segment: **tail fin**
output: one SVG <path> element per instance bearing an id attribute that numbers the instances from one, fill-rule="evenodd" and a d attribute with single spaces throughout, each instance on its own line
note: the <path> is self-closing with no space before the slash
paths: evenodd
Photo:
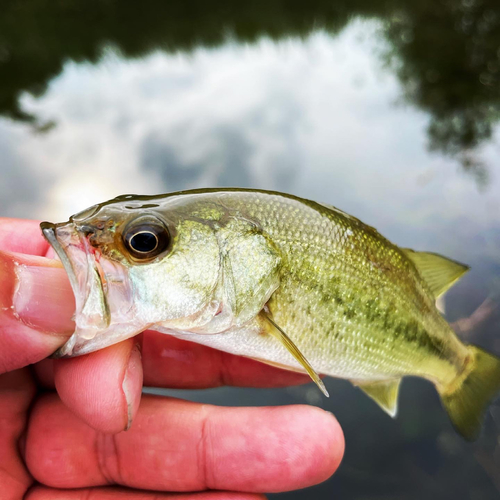
<path id="1" fill-rule="evenodd" d="M 455 428 L 466 439 L 473 442 L 478 436 L 481 428 L 483 415 L 489 403 L 500 390 L 500 358 L 474 346 L 468 346 L 471 355 L 470 366 L 464 378 L 457 383 L 440 391 L 442 401 Z"/>

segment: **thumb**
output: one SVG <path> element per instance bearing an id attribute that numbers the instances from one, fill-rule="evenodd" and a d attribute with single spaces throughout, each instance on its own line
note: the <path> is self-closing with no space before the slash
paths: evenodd
<path id="1" fill-rule="evenodd" d="M 54 373 L 56 389 L 63 403 L 93 428 L 106 433 L 116 433 L 129 428 L 138 410 L 140 401 L 143 381 L 143 374 L 140 349 L 136 339 L 131 338 L 119 343 L 89 354 L 69 359 L 54 359 Z"/>

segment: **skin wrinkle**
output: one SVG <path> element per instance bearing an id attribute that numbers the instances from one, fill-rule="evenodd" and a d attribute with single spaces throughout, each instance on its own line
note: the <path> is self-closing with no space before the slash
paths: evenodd
<path id="1" fill-rule="evenodd" d="M 15 457 L 21 468 L 16 467 L 15 471 L 25 476 L 23 477 L 15 474 L 13 470 L 7 470 L 4 466 L 0 466 L 0 478 L 7 476 L 11 478 L 14 484 L 18 484 L 22 491 L 26 491 L 34 481 L 24 464 L 22 448 L 25 441 L 24 437 L 27 430 L 29 410 L 33 402 L 35 394 L 35 388 L 33 382 L 25 376 L 27 371 L 25 368 L 23 375 L 19 371 L 16 379 L 4 386 L 0 389 L 0 397 L 5 390 L 9 391 L 9 385 L 12 392 L 20 397 L 22 391 L 29 397 L 23 397 L 16 402 L 17 407 L 15 411 L 0 418 L 0 422 L 6 419 L 8 424 L 9 420 L 17 422 L 23 425 L 17 425 L 13 428 L 9 441 L 11 441 L 12 446 L 11 450 L 15 451 Z M 3 379 L 9 381 L 9 374 L 5 374 Z M 2 479 L 2 486 L 6 487 L 5 483 Z M 7 426 L 1 425 L 4 430 Z M 14 382 L 14 386 L 10 385 Z"/>
<path id="2" fill-rule="evenodd" d="M 18 484 L 19 485 L 24 489 L 26 486 L 25 482 L 20 478 L 15 475 L 10 471 L 6 468 L 0 465 L 0 478 L 2 478 L 2 485 L 5 486 L 5 483 L 3 482 L 5 477 L 8 477 L 12 479 L 14 483 Z"/>
<path id="3" fill-rule="evenodd" d="M 218 359 L 215 360 L 216 366 L 219 366 L 219 369 L 217 373 L 217 382 L 216 382 L 219 387 L 228 386 L 232 386 L 233 378 L 231 374 L 230 363 L 230 359 L 226 356 L 224 356 L 222 351 L 218 351 L 214 350 Z"/>
<path id="4" fill-rule="evenodd" d="M 125 403 L 126 413 L 127 417 L 126 418 L 126 424 L 124 430 L 128 430 L 132 424 L 133 415 L 132 414 L 132 400 L 128 401 L 125 386 L 127 382 L 127 377 L 128 367 L 135 349 L 139 349 L 139 343 L 135 343 L 129 354 L 127 361 L 123 366 L 124 367 L 123 372 L 122 380 L 121 389 Z"/>
<path id="5" fill-rule="evenodd" d="M 119 461 L 117 455 L 117 448 L 115 439 L 115 435 L 111 435 L 100 432 L 96 433 L 95 449 L 99 471 L 106 482 L 110 485 L 116 484 L 116 479 L 121 478 L 121 475 L 118 469 L 119 465 Z M 114 472 L 111 471 L 111 467 L 109 466 L 111 459 L 114 463 Z"/>
<path id="6" fill-rule="evenodd" d="M 116 439 L 117 434 L 113 434 L 110 436 L 108 435 L 112 443 L 113 447 L 113 452 L 116 463 L 116 469 L 117 479 L 119 484 L 125 484 L 123 479 L 121 462 L 120 458 L 120 454 L 118 451 L 118 447 Z"/>
<path id="7" fill-rule="evenodd" d="M 202 489 L 206 489 L 208 488 L 213 489 L 213 474 L 209 473 L 210 469 L 208 465 L 210 463 L 214 463 L 213 458 L 212 446 L 210 436 L 208 413 L 206 405 L 203 405 L 200 410 L 202 420 L 200 428 L 201 428 L 200 439 L 198 446 L 198 462 L 199 472 L 202 477 L 201 479 Z M 210 474 L 212 477 L 209 479 Z"/>
<path id="8" fill-rule="evenodd" d="M 2 279 L 2 288 L 9 286 L 9 288 L 4 291 L 2 289 L 2 294 L 11 299 L 4 303 L 2 295 L 0 298 L 0 304 L 2 315 L 8 316 L 10 320 L 13 316 L 13 311 L 11 308 L 12 302 L 12 298 L 15 292 L 17 279 L 12 279 L 12 276 L 15 276 L 14 271 L 11 266 L 11 262 L 7 261 L 9 256 L 5 256 L 8 258 L 0 258 L 0 276 Z M 0 374 L 6 373 L 11 369 L 7 362 L 7 358 L 2 362 L 3 357 L 0 355 Z M 5 347 L 1 343 L 2 335 L 0 335 L 0 346 L 1 352 L 5 351 Z M 7 311 L 3 310 L 4 308 L 8 309 Z M 0 324 L 0 332 L 2 328 Z"/>
<path id="9" fill-rule="evenodd" d="M 223 351 L 212 350 L 211 355 L 211 362 L 218 368 L 216 371 L 213 382 L 213 387 L 233 386 L 232 382 L 233 378 L 231 374 L 230 361 Z"/>
<path id="10" fill-rule="evenodd" d="M 17 455 L 21 463 L 25 464 L 26 437 L 28 429 L 29 421 L 29 417 L 30 413 L 35 401 L 34 394 L 27 410 L 20 415 L 21 419 L 24 415 L 24 425 L 22 430 L 19 435 L 18 439 L 16 441 L 16 445 Z M 30 473 L 23 464 L 26 471 L 26 473 L 30 479 L 30 483 L 28 485 L 24 484 L 24 488 L 29 488 L 33 483 L 33 479 Z"/>
<path id="11" fill-rule="evenodd" d="M 201 490 L 210 489 L 217 489 L 215 474 L 215 463 L 210 428 L 210 414 L 209 405 L 203 405 L 200 409 L 200 415 L 201 419 L 200 428 L 200 438 L 197 447 L 198 469 L 200 485 L 197 489 Z M 106 482 L 110 485 L 126 485 L 127 481 L 123 478 L 122 469 L 120 463 L 120 455 L 116 438 L 117 434 L 96 433 L 96 447 L 95 447 L 99 471 Z"/>

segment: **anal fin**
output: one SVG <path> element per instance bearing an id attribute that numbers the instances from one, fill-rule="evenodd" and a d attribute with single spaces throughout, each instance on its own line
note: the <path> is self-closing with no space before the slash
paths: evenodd
<path id="1" fill-rule="evenodd" d="M 357 386 L 362 390 L 382 408 L 387 413 L 392 417 L 395 417 L 397 413 L 399 387 L 400 385 L 401 379 L 392 379 L 390 380 L 372 382 L 353 382 L 353 384 Z"/>
<path id="2" fill-rule="evenodd" d="M 295 344 L 288 336 L 270 317 L 264 310 L 260 316 L 272 327 L 265 330 L 272 335 L 281 342 L 281 343 L 295 359 L 300 364 L 326 397 L 329 397 L 326 387 L 317 373 Z"/>

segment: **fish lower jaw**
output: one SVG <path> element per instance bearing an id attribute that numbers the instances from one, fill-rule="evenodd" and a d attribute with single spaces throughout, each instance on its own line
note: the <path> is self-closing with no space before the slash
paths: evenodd
<path id="1" fill-rule="evenodd" d="M 83 355 L 115 344 L 137 335 L 145 330 L 149 329 L 152 325 L 144 322 L 139 319 L 126 323 L 116 323 L 105 329 L 101 330 L 91 329 L 81 329 L 77 328 L 73 334 L 63 346 L 52 355 L 53 358 L 72 357 Z"/>
<path id="2" fill-rule="evenodd" d="M 74 333 L 67 342 L 50 356 L 51 358 L 55 359 L 69 357 L 72 355 L 74 347 L 76 343 L 77 339 L 77 338 Z"/>

